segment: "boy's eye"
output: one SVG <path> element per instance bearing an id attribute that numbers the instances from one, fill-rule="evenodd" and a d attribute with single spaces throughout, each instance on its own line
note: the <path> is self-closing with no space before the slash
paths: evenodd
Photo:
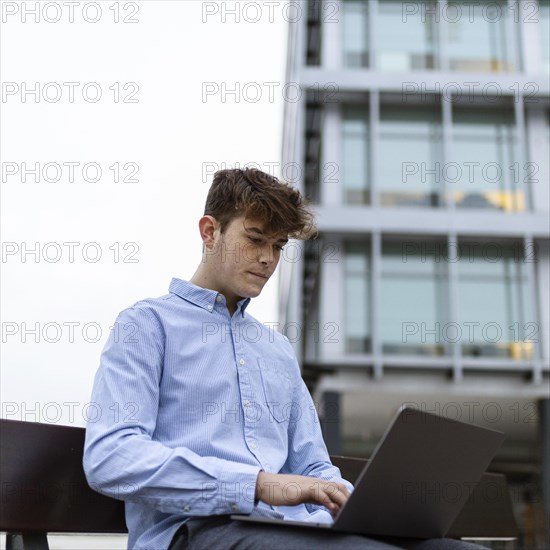
<path id="1" fill-rule="evenodd" d="M 264 239 L 256 237 L 248 237 L 249 240 L 255 245 L 262 245 L 265 243 Z M 274 244 L 274 248 L 278 251 L 282 251 L 284 247 L 284 245 L 280 245 Z"/>

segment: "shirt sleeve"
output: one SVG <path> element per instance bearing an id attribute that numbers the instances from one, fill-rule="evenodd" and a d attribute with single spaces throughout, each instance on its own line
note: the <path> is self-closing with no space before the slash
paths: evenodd
<path id="1" fill-rule="evenodd" d="M 160 395 L 159 389 L 162 377 L 164 357 L 164 330 L 154 311 L 135 306 L 120 313 L 102 353 L 93 388 L 86 430 L 83 465 L 88 482 L 94 490 L 118 499 L 145 504 L 165 513 L 179 513 L 183 516 L 249 513 L 253 510 L 256 480 L 261 467 L 233 462 L 215 457 L 201 456 L 184 447 L 171 448 L 154 438 Z"/>
<path id="2" fill-rule="evenodd" d="M 355 489 L 350 482 L 342 478 L 339 468 L 331 464 L 329 455 L 323 438 L 318 415 L 312 398 L 297 368 L 297 379 L 293 400 L 292 413 L 289 418 L 289 447 L 288 458 L 280 473 L 295 474 L 319 478 L 321 480 L 337 482 L 346 486 L 350 493 Z M 324 507 L 312 504 L 305 504 L 308 511 L 312 513 L 319 509 L 328 510 Z"/>

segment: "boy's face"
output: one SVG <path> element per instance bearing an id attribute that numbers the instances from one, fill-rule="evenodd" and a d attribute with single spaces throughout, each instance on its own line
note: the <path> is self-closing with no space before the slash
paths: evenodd
<path id="1" fill-rule="evenodd" d="M 282 248 L 288 240 L 286 234 L 268 235 L 264 233 L 264 223 L 260 220 L 246 219 L 244 215 L 232 220 L 227 226 L 223 235 L 218 229 L 215 233 L 215 245 L 212 251 L 215 260 L 212 264 L 213 272 L 219 291 L 226 296 L 228 303 L 236 302 L 241 298 L 258 296 L 276 268 L 279 261 Z"/>

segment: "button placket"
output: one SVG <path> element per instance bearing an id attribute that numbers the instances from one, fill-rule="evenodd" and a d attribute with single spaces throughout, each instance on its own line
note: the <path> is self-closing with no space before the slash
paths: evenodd
<path id="1" fill-rule="evenodd" d="M 249 449 L 257 456 L 258 443 L 256 433 L 255 422 L 250 420 L 248 412 L 249 411 L 253 401 L 253 397 L 251 389 L 251 385 L 246 360 L 241 358 L 238 362 L 239 366 L 239 388 L 241 397 L 241 401 L 244 411 L 243 417 L 244 419 L 243 433 Z"/>
<path id="2" fill-rule="evenodd" d="M 234 348 L 237 366 L 240 397 L 243 410 L 243 435 L 247 445 L 252 454 L 260 461 L 260 457 L 258 453 L 260 446 L 258 439 L 257 421 L 254 417 L 254 411 L 251 407 L 255 401 L 250 369 L 252 364 L 248 355 L 247 350 L 243 343 L 233 337 Z M 238 325 L 235 321 L 231 323 L 233 335 L 238 334 Z M 252 418 L 249 413 L 253 413 Z"/>

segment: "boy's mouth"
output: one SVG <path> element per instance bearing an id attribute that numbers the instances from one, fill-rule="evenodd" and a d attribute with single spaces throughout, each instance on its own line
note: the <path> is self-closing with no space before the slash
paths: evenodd
<path id="1" fill-rule="evenodd" d="M 267 280 L 268 277 L 266 275 L 258 274 L 260 273 L 251 272 L 247 272 L 255 276 L 264 280 Z"/>

